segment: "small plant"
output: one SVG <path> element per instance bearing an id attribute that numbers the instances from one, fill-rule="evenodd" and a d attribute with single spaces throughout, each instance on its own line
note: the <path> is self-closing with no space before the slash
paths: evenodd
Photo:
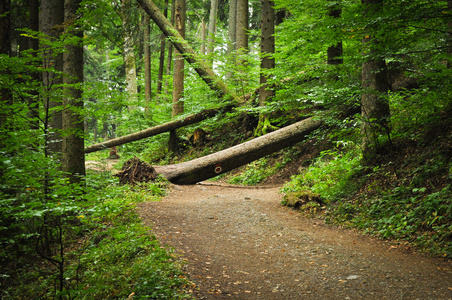
<path id="1" fill-rule="evenodd" d="M 349 180 L 359 169 L 361 156 L 358 148 L 352 148 L 345 150 L 331 150 L 323 151 L 319 157 L 307 168 L 303 170 L 300 174 L 293 177 L 291 182 L 287 183 L 281 190 L 286 193 L 291 191 L 310 190 L 314 193 L 320 194 L 323 199 L 330 202 L 337 200 L 344 194 L 354 187 Z"/>
<path id="2" fill-rule="evenodd" d="M 256 185 L 275 172 L 275 169 L 268 166 L 268 158 L 262 158 L 258 160 L 251 163 L 247 165 L 244 172 L 236 176 L 231 178 L 228 182 L 232 184 Z"/>

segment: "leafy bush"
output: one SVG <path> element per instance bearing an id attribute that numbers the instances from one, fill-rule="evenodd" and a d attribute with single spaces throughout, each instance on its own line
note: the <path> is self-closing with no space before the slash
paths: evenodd
<path id="1" fill-rule="evenodd" d="M 310 190 L 315 193 L 320 194 L 322 198 L 329 202 L 333 202 L 339 199 L 343 196 L 353 191 L 354 186 L 349 179 L 360 169 L 361 154 L 357 147 L 351 146 L 349 148 L 340 151 L 337 149 L 323 151 L 319 157 L 307 168 L 306 168 L 298 175 L 293 176 L 291 181 L 282 188 L 282 192 L 305 190 Z"/>
<path id="2" fill-rule="evenodd" d="M 268 177 L 276 172 L 276 169 L 269 166 L 268 163 L 268 158 L 262 158 L 250 163 L 246 166 L 245 171 L 236 176 L 232 177 L 227 181 L 232 184 L 253 185 L 256 185 Z"/>

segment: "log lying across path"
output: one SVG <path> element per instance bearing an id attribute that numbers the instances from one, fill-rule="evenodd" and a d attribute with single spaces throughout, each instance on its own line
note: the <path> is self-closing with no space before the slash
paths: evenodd
<path id="1" fill-rule="evenodd" d="M 149 137 L 180 128 L 186 126 L 200 122 L 206 119 L 214 116 L 220 112 L 224 112 L 231 111 L 234 105 L 227 105 L 221 108 L 209 109 L 204 110 L 199 113 L 193 114 L 188 116 L 183 119 L 172 121 L 153 127 L 134 133 L 89 146 L 84 149 L 84 153 L 89 153 L 98 151 L 106 149 L 112 147 L 143 139 Z"/>
<path id="2" fill-rule="evenodd" d="M 196 159 L 190 161 L 177 164 L 162 166 L 154 166 L 156 172 L 164 177 L 171 182 L 177 184 L 193 184 L 211 178 L 258 159 L 277 151 L 293 145 L 305 139 L 307 135 L 320 127 L 324 122 L 317 118 L 311 117 L 304 120 L 265 135 L 221 151 Z"/>

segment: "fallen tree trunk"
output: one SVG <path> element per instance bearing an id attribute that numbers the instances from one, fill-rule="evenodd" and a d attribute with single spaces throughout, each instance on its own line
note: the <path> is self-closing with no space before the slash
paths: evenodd
<path id="1" fill-rule="evenodd" d="M 195 70 L 200 76 L 214 91 L 218 92 L 220 97 L 227 101 L 238 101 L 238 97 L 231 92 L 224 83 L 213 71 L 213 70 L 206 65 L 202 58 L 199 57 L 193 49 L 161 12 L 155 4 L 150 0 L 137 0 L 137 1 L 150 17 L 154 21 L 164 34 L 167 37 L 169 37 L 171 42 L 188 63 L 190 63 Z"/>
<path id="2" fill-rule="evenodd" d="M 323 123 L 323 121 L 313 117 L 304 120 L 265 135 L 221 151 L 190 161 L 177 164 L 162 166 L 154 166 L 156 172 L 171 182 L 177 184 L 193 184 L 211 178 L 258 159 L 277 151 L 293 145 L 305 139 L 307 135 L 320 127 Z"/>
<path id="3" fill-rule="evenodd" d="M 112 147 L 117 146 L 142 139 L 153 136 L 176 129 L 193 124 L 200 122 L 206 119 L 214 116 L 220 112 L 226 112 L 232 110 L 233 106 L 228 104 L 227 106 L 220 108 L 203 110 L 202 112 L 195 114 L 190 115 L 183 119 L 169 122 L 153 127 L 131 134 L 124 136 L 112 139 L 101 143 L 95 144 L 85 148 L 83 152 L 88 153 L 99 151 Z"/>

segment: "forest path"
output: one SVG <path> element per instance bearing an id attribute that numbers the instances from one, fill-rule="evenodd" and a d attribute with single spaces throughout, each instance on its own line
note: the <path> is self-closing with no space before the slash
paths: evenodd
<path id="1" fill-rule="evenodd" d="M 196 285 L 193 289 L 193 294 L 200 299 L 452 299 L 452 263 L 411 253 L 405 249 L 346 230 L 326 226 L 321 221 L 306 219 L 296 212 L 280 205 L 281 197 L 278 187 L 258 188 L 236 187 L 205 182 L 195 185 L 171 186 L 171 192 L 160 202 L 144 202 L 139 205 L 138 210 L 141 217 L 147 225 L 151 225 L 155 234 L 163 243 L 174 247 L 176 253 L 186 260 L 185 272 Z"/>

